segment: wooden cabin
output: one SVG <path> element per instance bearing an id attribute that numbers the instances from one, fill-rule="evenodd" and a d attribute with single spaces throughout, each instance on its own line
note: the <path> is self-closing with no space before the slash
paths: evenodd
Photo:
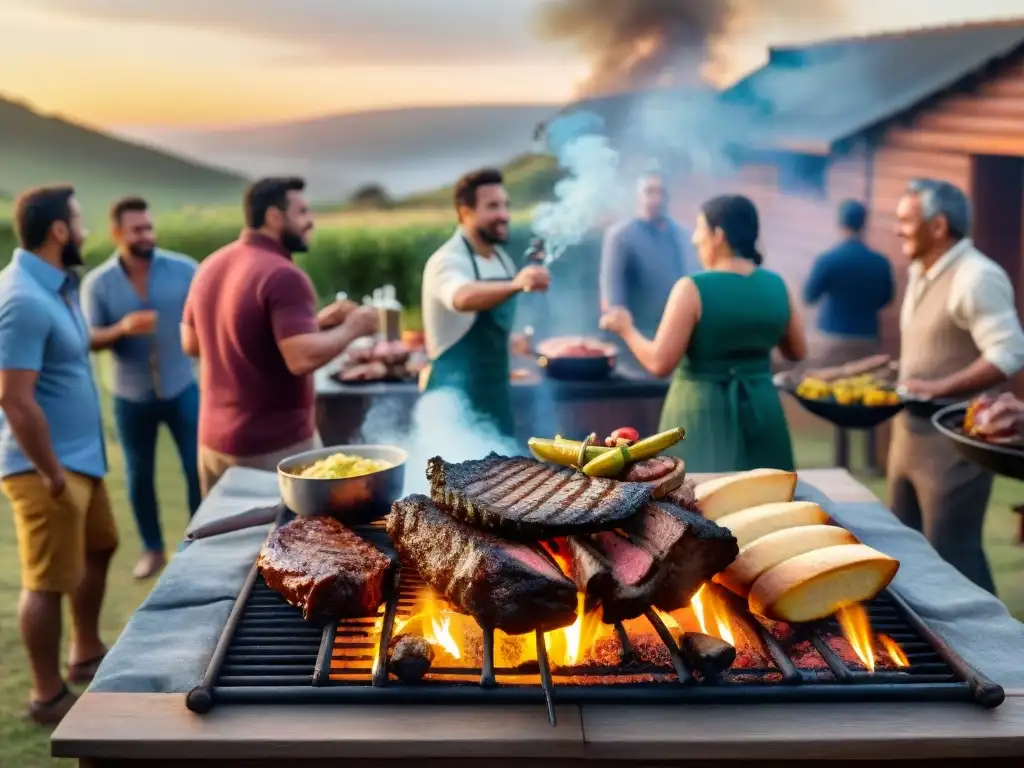
<path id="1" fill-rule="evenodd" d="M 771 49 L 768 63 L 716 96 L 718 105 L 743 107 L 746 117 L 734 168 L 727 174 L 673 176 L 673 210 L 682 222 L 690 222 L 702 200 L 724 191 L 746 194 L 758 205 L 762 219 L 762 244 L 768 266 L 782 273 L 797 292 L 801 288 L 815 257 L 837 241 L 836 208 L 841 199 L 854 198 L 865 202 L 870 212 L 868 241 L 893 261 L 901 295 L 885 315 L 884 342 L 889 352 L 898 353 L 898 312 L 907 269 L 896 234 L 895 207 L 908 182 L 917 177 L 942 178 L 967 191 L 975 208 L 974 239 L 980 248 L 1006 268 L 1016 287 L 1019 307 L 1024 306 L 1024 19 L 1013 23 L 965 25 L 900 34 L 822 42 L 809 46 Z M 620 110 L 631 110 L 645 94 L 616 96 Z M 615 100 L 590 104 L 606 112 L 615 110 Z M 813 312 L 808 311 L 808 326 L 813 328 Z"/>

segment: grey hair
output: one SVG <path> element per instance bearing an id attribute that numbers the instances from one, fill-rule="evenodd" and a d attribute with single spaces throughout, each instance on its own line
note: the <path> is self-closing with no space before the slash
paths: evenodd
<path id="1" fill-rule="evenodd" d="M 946 218 L 951 238 L 958 240 L 970 236 L 972 230 L 973 216 L 971 205 L 966 195 L 959 187 L 945 181 L 931 179 L 917 179 L 908 184 L 908 193 L 915 195 L 919 199 L 924 220 L 929 221 L 940 215 Z"/>

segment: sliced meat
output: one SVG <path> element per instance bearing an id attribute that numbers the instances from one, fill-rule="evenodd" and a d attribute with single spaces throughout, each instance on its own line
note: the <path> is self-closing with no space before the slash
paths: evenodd
<path id="1" fill-rule="evenodd" d="M 669 492 L 665 497 L 664 501 L 677 505 L 683 509 L 694 513 L 699 514 L 695 492 L 695 484 L 692 480 L 688 480 L 677 488 Z"/>
<path id="2" fill-rule="evenodd" d="M 303 617 L 308 621 L 323 625 L 340 619 L 374 615 L 384 598 L 385 583 L 394 565 L 391 559 L 335 519 L 327 517 L 301 517 L 271 532 L 258 557 L 257 565 L 268 586 L 283 596 L 288 603 L 302 610 Z"/>
<path id="3" fill-rule="evenodd" d="M 649 482 L 657 480 L 671 472 L 677 467 L 677 460 L 668 456 L 657 456 L 652 458 L 643 460 L 630 465 L 621 479 L 631 482 Z"/>
<path id="4" fill-rule="evenodd" d="M 633 545 L 625 538 L 613 532 L 604 532 L 588 537 L 591 542 L 597 547 L 607 562 L 611 565 L 613 574 L 618 582 L 627 586 L 634 586 L 642 582 L 650 573 L 654 565 L 654 558 L 650 553 L 640 547 Z"/>
<path id="5" fill-rule="evenodd" d="M 649 484 L 588 477 L 570 468 L 555 467 L 524 457 L 509 458 L 492 453 L 484 459 L 451 464 L 438 457 L 429 460 L 427 472 L 432 498 L 447 511 L 476 527 L 498 531 L 509 537 L 526 540 L 535 540 L 590 533 L 613 528 L 632 516 L 653 496 Z"/>
<path id="6" fill-rule="evenodd" d="M 685 481 L 685 462 L 678 458 L 667 456 L 657 456 L 631 465 L 619 479 L 630 482 L 645 482 L 651 486 L 653 499 L 663 499 L 667 494 L 677 489 Z"/>
<path id="7" fill-rule="evenodd" d="M 473 617 L 481 626 L 497 628 L 512 636 L 540 629 L 545 632 L 572 625 L 576 619 L 577 597 L 575 585 L 561 573 L 549 558 L 534 546 L 505 540 L 469 526 L 443 512 L 426 496 L 412 495 L 395 503 L 387 519 L 387 529 L 403 561 L 415 567 L 424 581 L 448 599 L 456 609 Z"/>
<path id="8" fill-rule="evenodd" d="M 571 574 L 577 586 L 586 596 L 585 606 L 588 611 L 600 605 L 602 622 L 610 624 L 639 617 L 650 607 L 661 580 L 661 576 L 651 555 L 645 550 L 632 544 L 612 531 L 591 536 L 570 537 L 567 541 L 571 559 Z"/>
<path id="9" fill-rule="evenodd" d="M 653 600 L 655 606 L 664 611 L 674 611 L 686 605 L 700 586 L 727 567 L 738 554 L 737 540 L 729 531 L 702 517 L 677 505 L 663 502 L 653 502 L 646 505 L 638 515 L 625 523 L 623 529 L 633 543 L 647 551 L 658 563 L 660 581 Z"/>
<path id="10" fill-rule="evenodd" d="M 372 361 L 351 366 L 344 369 L 340 372 L 339 377 L 340 381 L 376 381 L 386 378 L 388 374 L 388 368 L 383 362 L 377 361 Z"/>

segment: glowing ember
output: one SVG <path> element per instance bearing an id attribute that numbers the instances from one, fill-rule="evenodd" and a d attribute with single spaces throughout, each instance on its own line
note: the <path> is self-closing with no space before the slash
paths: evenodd
<path id="1" fill-rule="evenodd" d="M 691 599 L 691 606 L 702 633 L 708 635 L 716 637 L 736 647 L 736 641 L 730 623 L 728 611 L 721 598 L 704 584 Z"/>
<path id="2" fill-rule="evenodd" d="M 887 635 L 879 634 L 878 639 L 883 648 L 893 662 L 897 667 L 904 668 L 910 665 L 909 659 L 897 643 Z"/>

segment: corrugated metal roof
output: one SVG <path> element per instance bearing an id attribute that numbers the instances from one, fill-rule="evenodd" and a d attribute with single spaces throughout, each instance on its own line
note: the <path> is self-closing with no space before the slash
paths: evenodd
<path id="1" fill-rule="evenodd" d="M 832 145 L 904 112 L 952 86 L 992 62 L 1024 49 L 1024 21 L 994 25 L 953 27 L 905 34 L 830 42 L 802 48 L 772 49 L 769 63 L 721 94 L 726 103 L 760 103 L 763 107 L 757 120 L 758 145 L 782 149 L 827 152 Z"/>

